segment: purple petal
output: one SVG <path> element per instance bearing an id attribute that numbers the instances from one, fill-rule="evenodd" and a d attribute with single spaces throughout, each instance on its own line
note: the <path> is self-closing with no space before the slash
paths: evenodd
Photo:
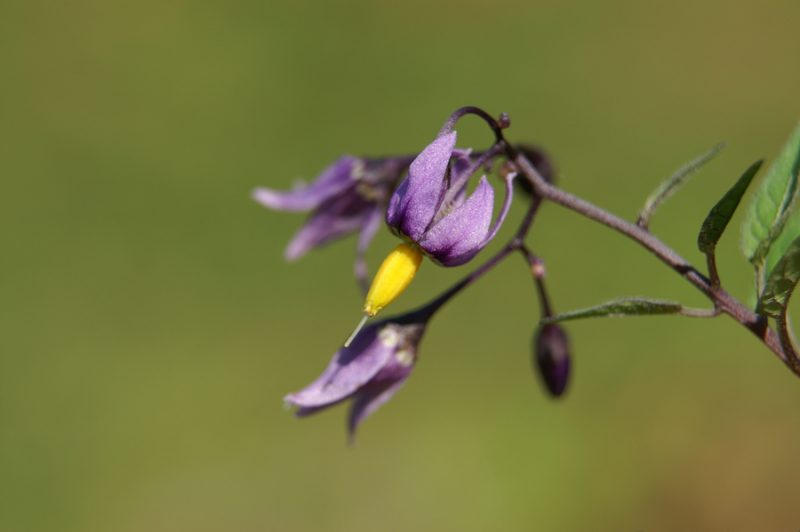
<path id="1" fill-rule="evenodd" d="M 505 184 L 505 194 L 503 204 L 500 212 L 491 230 L 489 231 L 480 247 L 483 248 L 493 239 L 503 222 L 509 210 L 513 196 L 513 181 L 517 174 L 513 172 L 507 175 L 504 180 Z"/>
<path id="2" fill-rule="evenodd" d="M 458 207 L 463 204 L 467 194 L 467 185 L 470 177 L 477 168 L 470 159 L 471 149 L 464 150 L 454 149 L 451 163 L 448 188 L 443 195 L 441 203 L 438 207 L 431 226 Z"/>
<path id="3" fill-rule="evenodd" d="M 428 230 L 423 239 L 419 242 L 421 247 L 430 255 L 444 266 L 457 266 L 470 260 L 483 247 L 491 222 L 494 200 L 492 187 L 488 183 L 484 175 L 471 196 L 462 204 Z"/>
<path id="4" fill-rule="evenodd" d="M 471 153 L 471 149 L 464 150 L 456 149 L 453 153 L 448 192 L 445 199 L 464 193 L 470 176 L 477 170 L 477 166 L 474 165 L 470 157 Z"/>
<path id="5" fill-rule="evenodd" d="M 343 156 L 330 166 L 324 170 L 314 182 L 307 186 L 290 191 L 282 192 L 266 188 L 257 188 L 253 193 L 253 198 L 264 206 L 277 210 L 290 211 L 307 211 L 317 207 L 327 200 L 340 193 L 355 182 L 354 174 L 361 163 L 360 159 L 350 156 Z"/>
<path id="6" fill-rule="evenodd" d="M 362 422 L 390 399 L 402 386 L 405 382 L 405 378 L 404 379 L 379 387 L 378 386 L 366 388 L 357 395 L 353 400 L 348 418 L 348 429 L 351 440 L 354 438 L 357 427 Z"/>
<path id="7" fill-rule="evenodd" d="M 347 398 L 375 376 L 387 362 L 395 348 L 390 339 L 378 334 L 380 323 L 368 327 L 362 331 L 348 348 L 343 348 L 338 351 L 320 377 L 304 389 L 286 396 L 284 401 L 301 408 L 301 412 L 328 406 Z"/>
<path id="8" fill-rule="evenodd" d="M 374 210 L 374 206 L 354 192 L 353 193 L 334 198 L 321 206 L 308 220 L 289 243 L 285 252 L 286 260 L 296 260 L 313 248 L 321 246 L 331 241 L 357 231 L 365 224 L 370 213 Z"/>
<path id="9" fill-rule="evenodd" d="M 422 238 L 424 232 L 431 222 L 441 201 L 446 185 L 445 174 L 456 140 L 456 133 L 452 132 L 438 137 L 422 151 L 410 165 L 408 177 L 395 193 L 398 199 L 392 209 L 391 215 L 386 218 L 391 220 L 390 225 L 394 225 L 411 238 L 416 241 Z M 390 205 L 395 202 L 394 197 Z"/>
<path id="10" fill-rule="evenodd" d="M 365 254 L 380 226 L 382 210 L 380 207 L 375 207 L 367 213 L 358 239 L 357 248 L 357 252 L 360 254 Z"/>
<path id="11" fill-rule="evenodd" d="M 348 427 L 351 439 L 354 437 L 356 429 L 360 423 L 385 403 L 398 391 L 410 374 L 414 364 L 415 355 L 406 351 L 393 354 L 393 357 L 379 373 L 354 396 L 348 419 Z M 402 359 L 394 357 L 407 357 Z"/>
<path id="12" fill-rule="evenodd" d="M 355 277 L 365 294 L 369 288 L 369 280 L 368 269 L 365 256 L 368 248 L 381 224 L 382 210 L 380 207 L 375 207 L 366 215 L 358 237 L 357 250 L 354 266 Z"/>
<path id="13" fill-rule="evenodd" d="M 403 212 L 401 209 L 402 202 L 408 188 L 409 182 L 408 178 L 405 178 L 400 184 L 392 195 L 387 208 L 386 219 L 387 224 L 392 228 L 399 228 L 403 220 Z"/>

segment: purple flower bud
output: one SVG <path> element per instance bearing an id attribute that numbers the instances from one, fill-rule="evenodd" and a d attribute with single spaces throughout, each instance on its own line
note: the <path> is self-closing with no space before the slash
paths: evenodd
<path id="1" fill-rule="evenodd" d="M 285 211 L 312 211 L 310 218 L 288 245 L 285 255 L 288 260 L 298 259 L 312 249 L 360 230 L 359 247 L 361 251 L 365 250 L 379 227 L 379 222 L 391 192 L 408 163 L 408 158 L 364 159 L 344 155 L 321 173 L 312 184 L 286 192 L 281 192 L 266 188 L 258 188 L 253 193 L 253 198 L 268 208 Z"/>
<path id="2" fill-rule="evenodd" d="M 349 346 L 338 351 L 320 377 L 305 388 L 285 397 L 286 403 L 298 407 L 297 416 L 306 416 L 349 399 L 351 403 L 348 424 L 350 436 L 354 436 L 357 426 L 377 409 L 391 398 L 407 379 L 416 361 L 418 346 L 425 329 L 427 318 L 412 314 L 388 319 L 371 325 L 362 330 Z"/>
<path id="3" fill-rule="evenodd" d="M 566 332 L 557 324 L 546 324 L 539 327 L 535 333 L 534 342 L 535 364 L 545 385 L 552 396 L 559 397 L 563 394 L 568 384 L 571 364 L 569 342 Z"/>
<path id="4" fill-rule="evenodd" d="M 468 262 L 495 236 L 507 213 L 511 202 L 511 185 L 512 175 L 506 179 L 506 197 L 500 213 L 493 225 L 494 191 L 483 176 L 474 191 L 468 198 L 466 192 L 469 178 L 480 166 L 469 159 L 470 152 L 455 149 L 456 133 L 452 131 L 443 133 L 424 149 L 410 165 L 408 176 L 397 189 L 390 200 L 386 216 L 387 223 L 395 233 L 415 243 L 430 257 L 443 266 L 456 266 Z"/>

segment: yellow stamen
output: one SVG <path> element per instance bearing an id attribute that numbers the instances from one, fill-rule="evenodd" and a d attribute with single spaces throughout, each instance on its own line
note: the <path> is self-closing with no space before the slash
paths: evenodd
<path id="1" fill-rule="evenodd" d="M 384 260 L 373 279 L 363 307 L 364 316 L 356 328 L 344 344 L 344 347 L 348 347 L 366 323 L 367 319 L 373 317 L 393 301 L 407 288 L 420 266 L 423 255 L 418 247 L 407 243 L 399 244 Z"/>
<path id="2" fill-rule="evenodd" d="M 422 254 L 419 248 L 410 244 L 404 243 L 399 245 L 388 255 L 379 268 L 369 289 L 363 308 L 364 313 L 370 317 L 374 316 L 393 301 L 407 288 L 420 266 L 422 259 Z"/>

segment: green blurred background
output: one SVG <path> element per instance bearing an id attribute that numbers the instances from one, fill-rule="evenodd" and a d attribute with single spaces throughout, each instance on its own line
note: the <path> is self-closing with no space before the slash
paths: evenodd
<path id="1" fill-rule="evenodd" d="M 755 339 L 727 318 L 708 321 L 666 317 L 570 323 L 576 366 L 568 397 L 556 403 L 545 397 L 530 367 L 529 341 L 538 316 L 533 287 L 520 261 L 510 260 L 446 308 L 428 331 L 415 374 L 394 400 L 364 424 L 355 448 L 346 445 L 342 407 L 299 422 L 281 407 L 282 396 L 314 379 L 358 318 L 361 300 L 351 277 L 352 238 L 287 265 L 282 249 L 304 218 L 266 211 L 248 198 L 254 186 L 289 187 L 296 178 L 310 178 L 341 154 L 413 153 L 429 142 L 451 110 L 469 103 L 512 115 L 509 137 L 545 145 L 559 166 L 562 186 L 631 219 L 657 181 L 722 139 L 728 148 L 659 213 L 651 228 L 688 258 L 701 265 L 694 234 L 709 207 L 753 159 L 774 156 L 798 119 L 800 3 L 795 0 L 748 2 L 479 2 L 141 1 L 5 2 L 0 3 L 0 147 L 2 274 L 0 278 L 0 531 L 610 530 L 796 530 L 800 525 L 797 503 L 800 383 Z M 545 206 L 529 242 L 547 261 L 555 306 L 563 311 L 622 295 L 645 295 L 705 304 L 688 285 L 633 244 L 556 206 Z M 750 271 L 737 250 L 739 215 L 719 248 L 722 279 L 743 299 L 748 297 Z M 411 308 L 445 287 L 469 269 L 445 270 L 427 265 L 394 309 Z M 491 136 L 472 118 L 461 128 L 463 144 L 483 148 Z M 373 268 L 395 241 L 384 229 L 369 254 Z M 518 201 L 494 249 L 512 229 L 524 208 Z"/>

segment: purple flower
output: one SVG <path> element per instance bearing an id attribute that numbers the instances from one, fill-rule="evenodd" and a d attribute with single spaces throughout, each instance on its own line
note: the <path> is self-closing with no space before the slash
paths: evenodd
<path id="1" fill-rule="evenodd" d="M 495 235 L 506 215 L 511 202 L 511 182 L 513 174 L 506 177 L 506 195 L 500 214 L 494 224 L 491 223 L 494 205 L 494 193 L 485 176 L 481 178 L 473 193 L 467 198 L 467 188 L 469 177 L 485 162 L 483 157 L 474 162 L 470 160 L 469 151 L 455 150 L 456 131 L 444 131 L 423 150 L 410 165 L 408 175 L 391 197 L 386 217 L 387 223 L 395 233 L 415 243 L 430 257 L 443 266 L 457 266 L 465 263 L 474 257 Z"/>
<path id="2" fill-rule="evenodd" d="M 394 395 L 410 374 L 417 357 L 417 348 L 425 329 L 427 318 L 416 314 L 407 314 L 400 317 L 391 318 L 366 327 L 347 348 L 340 348 L 320 377 L 303 389 L 285 396 L 286 403 L 298 407 L 296 414 L 300 416 L 309 415 L 348 399 L 351 403 L 348 424 L 349 432 L 352 438 L 359 424 Z"/>
<path id="3" fill-rule="evenodd" d="M 266 207 L 284 211 L 312 211 L 311 216 L 287 246 L 285 255 L 288 260 L 296 260 L 312 249 L 355 232 L 359 232 L 356 271 L 357 277 L 366 279 L 366 266 L 362 258 L 377 231 L 389 196 L 409 162 L 408 158 L 364 159 L 351 156 L 343 156 L 323 171 L 312 184 L 286 192 L 281 192 L 266 188 L 257 188 L 253 193 L 254 199 Z"/>
<path id="4" fill-rule="evenodd" d="M 535 362 L 545 386 L 553 397 L 560 397 L 564 392 L 569 380 L 571 362 L 569 343 L 566 332 L 558 324 L 544 324 L 537 330 L 534 340 Z"/>

